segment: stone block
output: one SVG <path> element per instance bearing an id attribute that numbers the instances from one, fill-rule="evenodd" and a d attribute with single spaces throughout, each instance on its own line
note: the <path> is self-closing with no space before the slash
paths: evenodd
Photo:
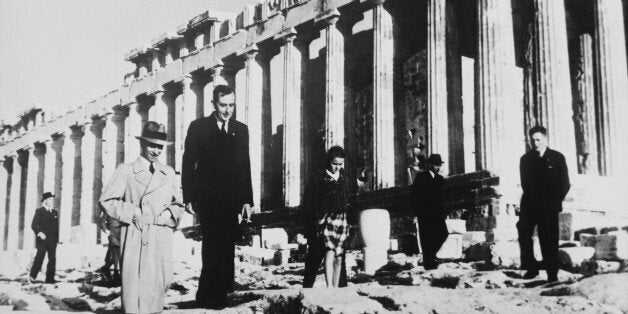
<path id="1" fill-rule="evenodd" d="M 447 240 L 445 241 L 436 255 L 438 258 L 445 259 L 458 259 L 462 258 L 462 234 L 449 234 Z"/>
<path id="2" fill-rule="evenodd" d="M 262 244 L 264 248 L 275 248 L 275 247 L 279 248 L 280 246 L 288 244 L 288 236 L 286 232 L 283 228 L 270 228 L 266 229 L 261 229 L 261 238 Z"/>
<path id="3" fill-rule="evenodd" d="M 584 262 L 592 259 L 595 254 L 595 249 L 590 247 L 568 247 L 564 248 L 559 248 L 559 259 L 562 265 L 563 265 L 568 269 L 577 269 Z"/>
<path id="4" fill-rule="evenodd" d="M 599 235 L 595 236 L 595 259 L 608 260 L 628 260 L 628 233 L 624 231 L 613 231 L 606 234 Z"/>
<path id="5" fill-rule="evenodd" d="M 478 243 L 486 242 L 487 240 L 487 236 L 486 232 L 482 231 L 468 231 L 464 233 L 463 234 L 463 240 L 462 245 L 463 249 L 469 248 L 471 246 Z"/>
<path id="6" fill-rule="evenodd" d="M 580 245 L 584 247 L 595 247 L 595 244 L 597 239 L 595 234 L 583 233 L 581 234 L 579 234 Z"/>
<path id="7" fill-rule="evenodd" d="M 591 228 L 581 229 L 579 230 L 574 233 L 575 234 L 574 239 L 577 240 L 581 240 L 581 235 L 583 234 L 594 235 L 598 234 L 598 232 L 597 228 L 593 227 L 589 227 Z"/>
<path id="8" fill-rule="evenodd" d="M 446 225 L 448 230 L 450 234 L 462 234 L 466 232 L 467 231 L 466 226 L 466 221 L 462 219 L 446 219 Z"/>
<path id="9" fill-rule="evenodd" d="M 261 248 L 256 248 L 244 246 L 238 246 L 236 250 L 236 256 L 243 262 L 252 264 L 257 265 L 269 265 L 274 264 L 275 258 L 275 254 L 276 250 Z"/>
<path id="10" fill-rule="evenodd" d="M 289 262 L 291 249 L 284 249 L 282 250 L 276 250 L 274 254 L 273 263 L 275 265 L 287 265 Z"/>
<path id="11" fill-rule="evenodd" d="M 558 217 L 559 229 L 559 240 L 572 240 L 574 232 L 574 223 L 573 214 L 570 212 L 561 212 Z"/>
<path id="12" fill-rule="evenodd" d="M 573 241 L 559 240 L 559 248 L 575 247 L 579 247 L 580 245 L 580 241 Z"/>
<path id="13" fill-rule="evenodd" d="M 602 234 L 608 234 L 610 232 L 614 231 L 618 231 L 619 229 L 618 227 L 614 226 L 610 227 L 605 227 L 601 228 L 599 233 Z"/>

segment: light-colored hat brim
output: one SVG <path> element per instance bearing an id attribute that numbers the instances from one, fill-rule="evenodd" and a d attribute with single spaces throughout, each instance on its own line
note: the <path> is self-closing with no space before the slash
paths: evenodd
<path id="1" fill-rule="evenodd" d="M 135 137 L 139 140 L 145 140 L 145 141 L 160 145 L 170 145 L 174 143 L 170 141 L 168 141 L 158 139 L 142 137 L 141 136 L 137 136 Z"/>

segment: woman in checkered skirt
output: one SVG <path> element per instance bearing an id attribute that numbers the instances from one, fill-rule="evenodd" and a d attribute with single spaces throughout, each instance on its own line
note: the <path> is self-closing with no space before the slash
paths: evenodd
<path id="1" fill-rule="evenodd" d="M 335 146 L 328 149 L 326 167 L 317 172 L 315 182 L 316 195 L 315 202 L 316 204 L 315 209 L 318 215 L 318 236 L 324 245 L 325 253 L 324 259 L 326 283 L 328 287 L 338 287 L 340 277 L 344 242 L 347 238 L 348 233 L 347 214 L 347 204 L 348 200 L 347 195 L 348 179 L 344 171 L 345 150 L 341 147 Z"/>

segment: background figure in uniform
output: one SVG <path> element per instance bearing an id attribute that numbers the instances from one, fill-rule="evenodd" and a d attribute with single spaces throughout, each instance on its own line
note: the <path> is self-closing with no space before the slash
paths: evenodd
<path id="1" fill-rule="evenodd" d="M 521 255 L 521 266 L 526 272 L 523 278 L 532 279 L 539 274 L 539 266 L 534 257 L 532 236 L 536 225 L 538 228 L 538 235 L 547 276 L 549 282 L 557 281 L 558 263 L 558 248 L 559 236 L 558 213 L 562 211 L 562 202 L 570 188 L 568 172 L 565 158 L 560 152 L 547 148 L 547 130 L 543 127 L 537 126 L 528 131 L 532 141 L 532 149 L 522 156 L 520 160 L 520 175 L 523 192 L 520 208 L 519 220 L 517 225 Z"/>
<path id="2" fill-rule="evenodd" d="M 230 86 L 219 85 L 214 88 L 212 101 L 215 110 L 212 115 L 195 120 L 190 124 L 185 141 L 182 169 L 182 184 L 184 201 L 188 207 L 192 206 L 200 219 L 202 238 L 202 266 L 196 298 L 197 306 L 215 309 L 221 309 L 228 305 L 227 294 L 233 292 L 234 272 L 235 241 L 241 238 L 242 232 L 239 225 L 238 214 L 242 213 L 244 217 L 249 218 L 253 204 L 249 152 L 249 137 L 247 125 L 233 119 L 235 108 L 235 92 Z"/>
<path id="3" fill-rule="evenodd" d="M 120 225 L 119 221 L 110 217 L 105 211 L 101 211 L 100 224 L 101 229 L 105 232 L 108 238 L 108 246 L 105 258 L 105 265 L 98 269 L 106 280 L 111 280 L 112 284 L 116 285 L 120 285 L 121 277 L 119 271 L 120 247 Z M 111 265 L 114 268 L 112 277 L 110 270 Z"/>
<path id="4" fill-rule="evenodd" d="M 56 250 L 59 232 L 59 212 L 53 208 L 54 200 L 55 195 L 49 192 L 45 192 L 42 196 L 42 207 L 36 209 L 32 222 L 31 227 L 36 236 L 36 247 L 37 251 L 30 273 L 30 280 L 35 281 L 43 262 L 44 256 L 48 254 L 48 260 L 45 283 L 55 283 L 56 257 Z"/>
<path id="5" fill-rule="evenodd" d="M 121 222 L 121 247 L 122 307 L 126 313 L 158 313 L 163 311 L 165 294 L 173 281 L 172 250 L 173 233 L 184 211 L 180 198 L 178 181 L 172 168 L 159 162 L 158 158 L 162 151 L 164 145 L 170 144 L 166 139 L 165 125 L 149 120 L 144 126 L 140 139 L 141 155 L 134 162 L 121 164 L 116 170 L 104 188 L 99 202 L 110 217 Z"/>
<path id="6" fill-rule="evenodd" d="M 338 287 L 346 283 L 346 272 L 343 265 L 344 251 L 344 243 L 348 236 L 349 226 L 347 222 L 347 209 L 349 185 L 349 180 L 344 171 L 345 150 L 338 146 L 334 146 L 329 149 L 326 156 L 326 167 L 316 172 L 311 202 L 313 203 L 310 211 L 311 219 L 308 232 L 308 252 L 306 257 L 303 286 L 307 288 L 312 287 L 322 260 L 325 259 L 325 275 L 327 287 Z"/>
<path id="7" fill-rule="evenodd" d="M 444 178 L 438 174 L 443 163 L 441 156 L 438 154 L 432 154 L 427 160 L 427 164 L 428 170 L 417 174 L 412 185 L 415 209 L 418 220 L 420 242 L 423 253 L 423 265 L 426 270 L 437 268 L 436 255 L 448 236 L 448 230 L 445 221 L 447 214 L 444 209 L 443 196 L 443 192 Z"/>

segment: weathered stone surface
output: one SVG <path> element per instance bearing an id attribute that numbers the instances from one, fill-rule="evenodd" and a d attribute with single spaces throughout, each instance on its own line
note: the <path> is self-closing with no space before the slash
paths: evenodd
<path id="1" fill-rule="evenodd" d="M 450 234 L 455 233 L 459 234 L 463 234 L 467 231 L 466 228 L 466 221 L 462 219 L 446 219 L 445 223 L 446 221 L 447 228 Z"/>
<path id="2" fill-rule="evenodd" d="M 595 249 L 590 247 L 568 247 L 564 248 L 559 248 L 559 259 L 562 265 L 568 269 L 578 269 L 582 263 L 588 260 L 592 259 L 595 254 Z"/>
<path id="3" fill-rule="evenodd" d="M 628 232 L 621 230 L 623 231 L 614 231 L 604 234 L 592 236 L 584 235 L 585 234 L 580 235 L 582 246 L 595 247 L 595 259 L 608 260 L 624 260 L 628 259 Z"/>
<path id="4" fill-rule="evenodd" d="M 276 250 L 262 248 L 258 248 L 238 246 L 236 249 L 236 257 L 239 257 L 242 262 L 249 263 L 257 265 L 268 265 L 274 263 L 275 255 Z"/>
<path id="5" fill-rule="evenodd" d="M 382 304 L 372 299 L 357 293 L 353 290 L 343 289 L 306 289 L 302 292 L 301 307 L 301 313 L 346 313 L 350 312 L 359 313 L 377 313 L 384 312 L 385 309 Z"/>
<path id="6" fill-rule="evenodd" d="M 462 258 L 462 234 L 456 233 L 450 233 L 445 242 L 435 256 L 442 259 L 458 259 Z"/>
<path id="7" fill-rule="evenodd" d="M 462 245 L 463 249 L 469 248 L 471 246 L 476 244 L 481 243 L 486 241 L 486 232 L 482 231 L 468 231 L 464 233 L 463 234 L 463 239 Z"/>
<path id="8" fill-rule="evenodd" d="M 267 228 L 261 230 L 261 238 L 262 244 L 264 248 L 273 249 L 279 249 L 284 246 L 288 244 L 288 236 L 286 232 L 283 228 Z"/>

